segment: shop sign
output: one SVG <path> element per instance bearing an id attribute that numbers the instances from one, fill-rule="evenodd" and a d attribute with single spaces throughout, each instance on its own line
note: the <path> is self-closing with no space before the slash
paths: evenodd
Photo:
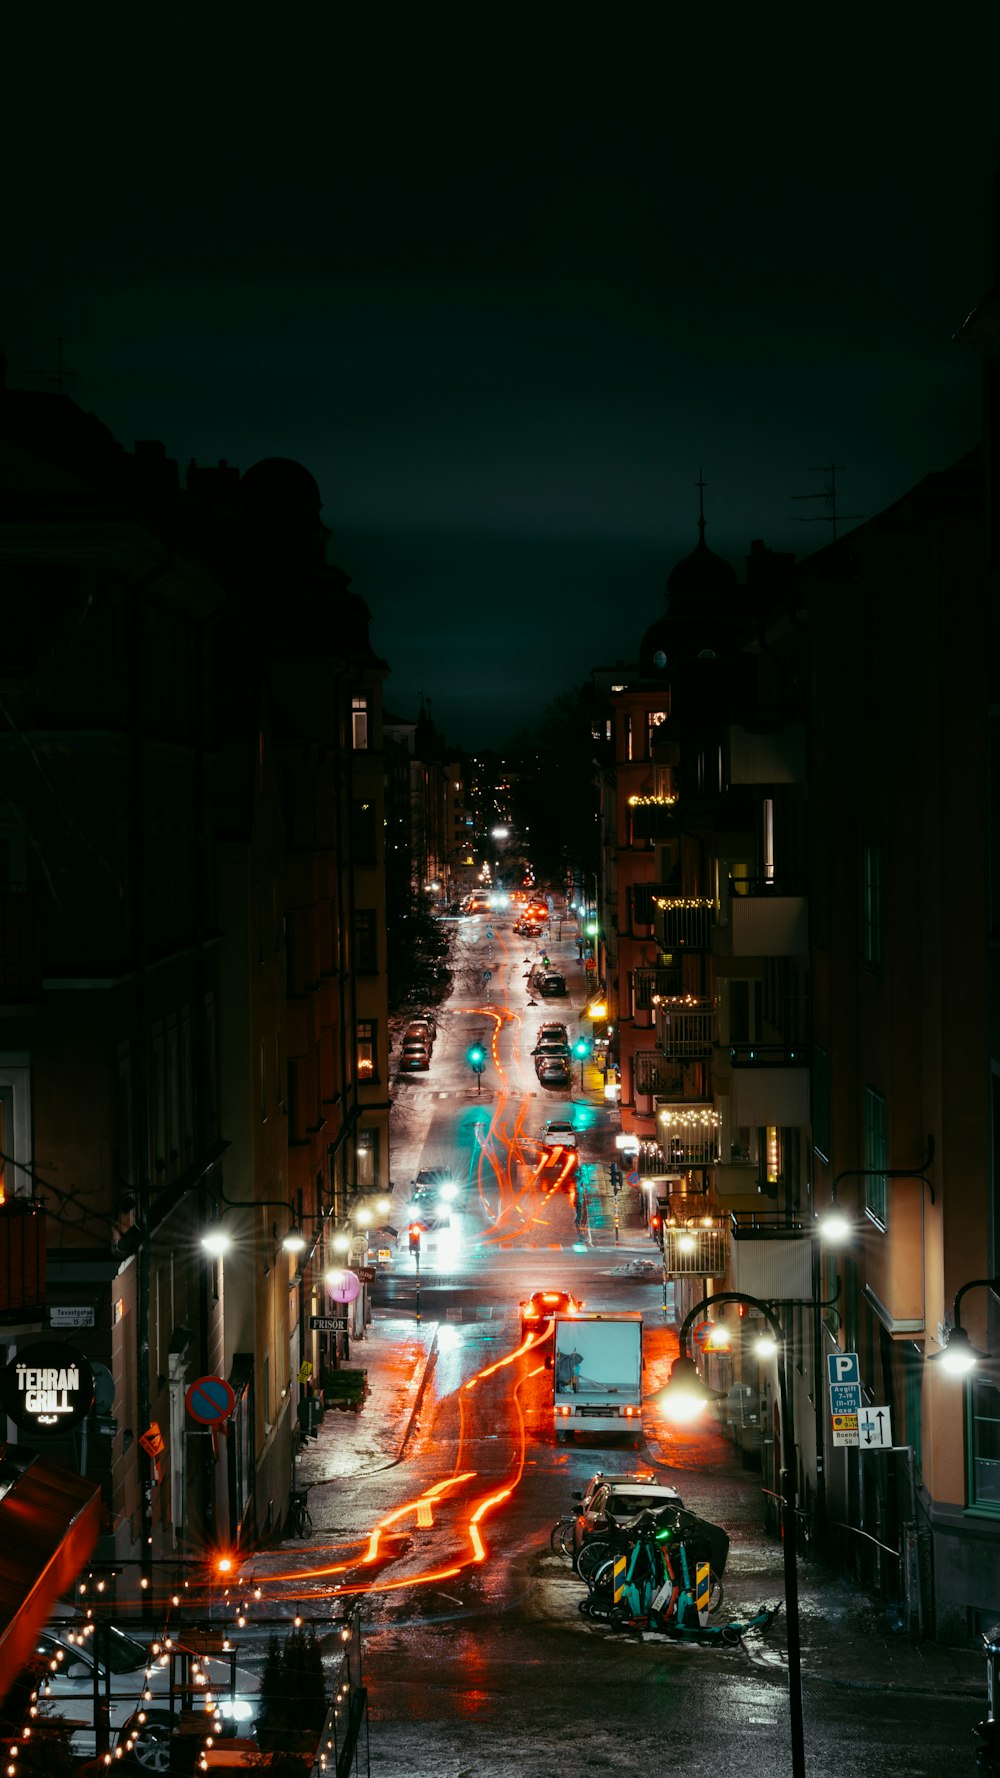
<path id="1" fill-rule="evenodd" d="M 77 1427 L 90 1411 L 94 1400 L 94 1383 L 92 1369 L 86 1356 L 75 1347 L 60 1341 L 42 1341 L 21 1348 L 14 1359 L 0 1373 L 0 1401 L 9 1417 L 24 1430 L 44 1435 L 63 1434 Z"/>

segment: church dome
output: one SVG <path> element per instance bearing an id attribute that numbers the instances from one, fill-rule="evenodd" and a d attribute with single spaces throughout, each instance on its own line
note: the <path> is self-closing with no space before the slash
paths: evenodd
<path id="1" fill-rule="evenodd" d="M 311 520 L 318 522 L 322 501 L 318 484 L 310 472 L 296 460 L 280 457 L 262 459 L 246 471 L 241 478 L 240 502 L 263 518 Z"/>

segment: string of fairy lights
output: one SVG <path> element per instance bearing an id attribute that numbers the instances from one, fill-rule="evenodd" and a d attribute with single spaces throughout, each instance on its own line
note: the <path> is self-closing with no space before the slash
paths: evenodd
<path id="1" fill-rule="evenodd" d="M 190 1646 L 205 1634 L 169 1634 L 169 1615 L 181 1607 L 185 1594 L 191 1595 L 191 1582 L 187 1579 L 169 1592 L 164 1630 L 149 1642 L 143 1685 L 130 1721 L 132 1731 L 118 1738 L 116 1745 L 99 1756 L 106 1768 L 131 1755 L 150 1716 L 143 1706 L 157 1702 L 151 1685 L 156 1667 L 167 1668 L 178 1658 L 187 1669 L 187 1677 L 172 1685 L 168 1700 L 199 1697 L 207 1719 L 195 1762 L 197 1771 L 209 1770 L 209 1755 L 219 1740 L 233 1735 L 226 1721 L 226 1699 L 204 1664 L 205 1651 Z M 51 1679 L 65 1663 L 66 1651 L 57 1647 L 28 1697 L 24 1720 L 16 1736 L 8 1737 L 6 1778 L 18 1778 L 20 1753 L 43 1724 L 60 1720 L 46 1717 L 43 1705 L 52 1695 Z M 76 1591 L 83 1620 L 63 1631 L 67 1645 L 85 1647 L 97 1636 L 99 1601 L 108 1591 L 108 1580 L 92 1575 L 77 1583 Z M 245 1628 L 254 1606 L 264 1599 L 263 1588 L 244 1575 L 236 1575 L 236 1586 L 241 1594 L 238 1605 L 232 1602 L 232 1586 L 221 1579 L 237 1566 L 230 1557 L 222 1556 L 213 1564 L 220 1579 L 220 1604 L 231 1613 L 234 1628 Z M 337 1758 L 337 1731 L 349 1710 L 352 1687 L 350 1672 L 342 1667 L 337 1675 L 316 1758 L 321 1768 Z M 339 1623 L 339 1641 L 346 1645 L 358 1631 L 357 1608 L 352 1609 L 351 1621 Z M 266 1619 L 262 1622 L 301 1629 L 306 1621 L 298 1610 L 292 1618 Z M 218 1653 L 233 1656 L 236 1648 L 228 1632 L 221 1631 Z M 141 1577 L 140 1587 L 149 1590 L 149 1577 Z M 97 1661 L 96 1648 L 90 1659 Z"/>

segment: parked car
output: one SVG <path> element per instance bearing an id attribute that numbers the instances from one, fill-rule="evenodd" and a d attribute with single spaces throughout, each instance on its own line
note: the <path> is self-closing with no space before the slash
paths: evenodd
<path id="1" fill-rule="evenodd" d="M 536 1067 L 537 1076 L 541 1085 L 552 1086 L 567 1086 L 570 1081 L 570 1065 L 564 1057 L 553 1056 L 539 1058 Z"/>
<path id="2" fill-rule="evenodd" d="M 567 1028 L 564 1023 L 557 1021 L 545 1021 L 539 1027 L 536 1042 L 540 1044 L 545 1041 L 553 1040 L 562 1041 L 569 1049 L 569 1041 Z"/>
<path id="3" fill-rule="evenodd" d="M 536 1331 L 557 1316 L 573 1316 L 584 1310 L 585 1304 L 569 1292 L 554 1290 L 537 1290 L 519 1305 L 522 1340 L 530 1331 Z"/>
<path id="4" fill-rule="evenodd" d="M 541 1139 L 543 1145 L 547 1147 L 556 1147 L 574 1148 L 578 1147 L 576 1130 L 570 1121 L 562 1119 L 549 1119 L 544 1126 Z"/>
<path id="5" fill-rule="evenodd" d="M 562 975 L 554 972 L 541 974 L 538 983 L 541 994 L 548 996 L 565 996 L 567 991 L 565 979 Z"/>
<path id="6" fill-rule="evenodd" d="M 672 1505 L 683 1508 L 683 1501 L 677 1489 L 669 1485 L 645 1481 L 630 1477 L 608 1476 L 598 1473 L 580 1497 L 580 1506 L 574 1523 L 573 1542 L 573 1562 L 576 1567 L 583 1544 L 598 1538 L 604 1538 L 615 1526 L 628 1527 L 642 1512 Z"/>
<path id="7" fill-rule="evenodd" d="M 568 1044 L 557 1039 L 548 1039 L 536 1045 L 532 1053 L 537 1066 L 538 1059 L 554 1056 L 563 1058 L 569 1063 L 571 1056 L 570 1049 Z"/>
<path id="8" fill-rule="evenodd" d="M 46 1717 L 67 1718 L 73 1726 L 70 1743 L 73 1754 L 81 1759 L 94 1758 L 96 1749 L 93 1715 L 96 1664 L 100 1696 L 110 1695 L 109 1727 L 112 1752 L 129 1737 L 134 1737 L 130 1757 L 148 1771 L 159 1773 L 169 1770 L 168 1746 L 173 1726 L 170 1710 L 170 1666 L 151 1658 L 149 1646 L 122 1627 L 102 1620 L 90 1636 L 81 1622 L 51 1623 L 38 1635 L 36 1648 L 49 1665 L 39 1697 L 39 1711 Z M 218 1708 L 229 1733 L 245 1734 L 256 1715 L 259 1680 L 252 1672 L 231 1665 L 229 1659 L 198 1656 L 196 1663 L 205 1675 L 205 1689 L 184 1702 L 194 1708 Z M 175 1633 L 175 1647 L 183 1650 L 183 1639 Z"/>
<path id="9" fill-rule="evenodd" d="M 404 1039 L 400 1055 L 399 1065 L 400 1071 L 413 1071 L 430 1069 L 430 1051 L 426 1039 L 422 1038 Z"/>
<path id="10" fill-rule="evenodd" d="M 424 1042 L 428 1050 L 432 1050 L 435 1034 L 431 1021 L 424 1017 L 419 1017 L 411 1020 L 406 1029 L 404 1036 L 404 1042 L 414 1039 L 418 1039 Z"/>

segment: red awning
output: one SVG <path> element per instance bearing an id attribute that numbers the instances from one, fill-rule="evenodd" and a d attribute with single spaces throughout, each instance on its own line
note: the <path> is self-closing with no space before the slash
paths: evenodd
<path id="1" fill-rule="evenodd" d="M 91 1555 L 100 1534 L 102 1511 L 99 1485 L 48 1463 L 26 1447 L 0 1444 L 0 1703 L 34 1653 L 36 1636 Z"/>

